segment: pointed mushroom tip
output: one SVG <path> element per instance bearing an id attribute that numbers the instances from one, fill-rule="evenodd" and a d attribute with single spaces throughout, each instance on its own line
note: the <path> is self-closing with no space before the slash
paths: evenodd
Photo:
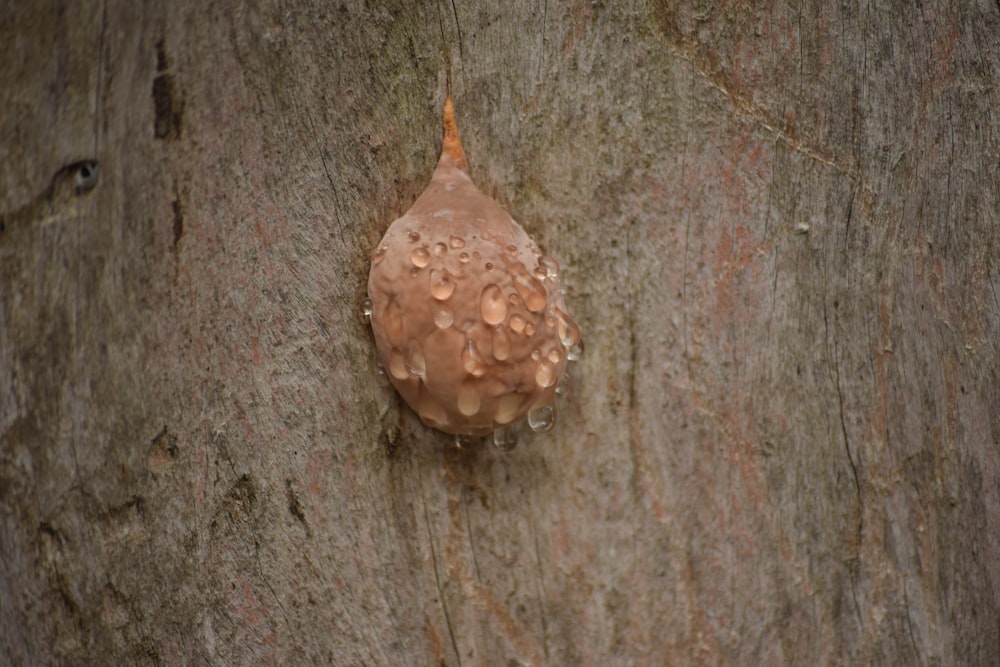
<path id="1" fill-rule="evenodd" d="M 467 172 L 468 165 L 460 139 L 454 112 L 454 104 L 450 93 L 447 93 L 443 109 L 443 143 L 440 164 L 445 163 L 447 158 L 451 165 Z"/>

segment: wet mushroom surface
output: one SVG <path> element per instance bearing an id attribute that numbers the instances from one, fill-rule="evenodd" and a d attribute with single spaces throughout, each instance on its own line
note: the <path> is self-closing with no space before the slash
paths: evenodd
<path id="1" fill-rule="evenodd" d="M 579 328 L 568 314 L 559 285 L 559 262 L 543 253 L 516 221 L 495 201 L 481 192 L 471 181 L 454 118 L 454 107 L 449 95 L 444 106 L 444 148 L 429 185 L 404 215 L 393 222 L 372 254 L 367 308 L 380 360 L 393 386 L 426 425 L 459 436 L 478 436 L 497 431 L 497 446 L 513 445 L 510 427 L 526 417 L 533 431 L 549 430 L 554 422 L 556 388 L 581 346 Z"/>

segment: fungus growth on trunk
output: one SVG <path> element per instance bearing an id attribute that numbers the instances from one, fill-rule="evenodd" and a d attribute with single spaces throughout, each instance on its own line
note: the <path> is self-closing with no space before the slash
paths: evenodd
<path id="1" fill-rule="evenodd" d="M 381 363 L 396 390 L 426 425 L 457 436 L 478 436 L 493 432 L 497 446 L 513 446 L 517 438 L 512 426 L 527 416 L 532 430 L 545 431 L 553 425 L 555 393 L 569 362 L 581 352 L 580 330 L 567 312 L 559 284 L 559 265 L 554 258 L 546 256 L 501 206 L 480 191 L 470 180 L 449 94 L 443 108 L 444 147 L 430 183 L 406 214 L 393 222 L 373 252 L 366 305 Z"/>

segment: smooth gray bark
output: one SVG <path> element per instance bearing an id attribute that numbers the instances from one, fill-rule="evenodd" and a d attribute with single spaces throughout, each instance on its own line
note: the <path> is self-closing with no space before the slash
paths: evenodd
<path id="1" fill-rule="evenodd" d="M 0 662 L 7 664 L 639 664 L 996 664 L 1000 659 L 1000 193 L 996 171 L 1000 152 L 1000 6 L 988 2 L 806 7 L 698 2 L 323 3 L 298 0 L 225 8 L 202 2 L 143 3 L 108 0 L 102 4 L 6 3 L 0 10 L 0 563 Z M 372 246 L 425 186 L 436 160 L 447 71 L 473 176 L 563 265 L 566 300 L 587 341 L 553 433 L 524 436 L 517 450 L 455 449 L 450 437 L 424 428 L 376 376 L 374 348 L 359 310 Z"/>

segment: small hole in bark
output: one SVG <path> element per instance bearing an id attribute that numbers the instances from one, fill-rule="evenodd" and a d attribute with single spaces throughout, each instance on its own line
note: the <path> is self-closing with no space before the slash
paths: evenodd
<path id="1" fill-rule="evenodd" d="M 99 169 L 96 161 L 84 161 L 75 165 L 75 183 L 78 193 L 85 192 L 91 190 L 96 186 L 99 179 Z"/>

